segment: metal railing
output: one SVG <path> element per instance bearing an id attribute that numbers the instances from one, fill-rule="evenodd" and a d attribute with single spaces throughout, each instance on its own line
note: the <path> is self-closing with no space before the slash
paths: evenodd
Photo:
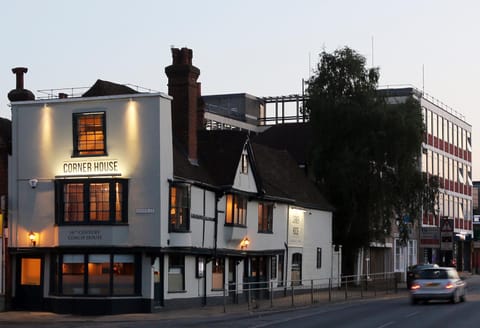
<path id="1" fill-rule="evenodd" d="M 384 296 L 388 294 L 393 294 L 398 292 L 399 277 L 393 272 L 383 273 L 358 276 L 344 276 L 332 278 L 288 281 L 283 286 L 278 286 L 276 281 L 245 282 L 232 284 L 226 284 L 223 290 L 223 312 L 240 311 L 253 311 L 262 309 L 309 306 L 316 304 L 337 302 L 355 299 L 370 298 Z"/>

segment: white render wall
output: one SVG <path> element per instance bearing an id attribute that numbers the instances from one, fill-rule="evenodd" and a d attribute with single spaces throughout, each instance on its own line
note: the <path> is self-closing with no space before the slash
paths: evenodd
<path id="1" fill-rule="evenodd" d="M 98 246 L 115 244 L 117 246 L 160 246 L 160 228 L 167 228 L 168 202 L 168 180 L 173 177 L 170 97 L 160 94 L 103 97 L 12 103 L 12 117 L 13 153 L 10 161 L 9 186 L 10 247 L 30 247 L 27 235 L 29 230 L 38 233 L 38 246 Z M 128 226 L 54 226 L 55 221 L 54 181 L 56 177 L 63 174 L 62 164 L 66 162 L 91 160 L 118 160 L 120 174 L 119 178 L 129 179 Z M 93 112 L 105 110 L 106 118 L 107 156 L 83 157 L 72 157 L 73 149 L 73 132 L 72 113 Z M 63 237 L 72 231 L 91 231 L 102 236 L 101 240 L 91 241 L 70 241 Z M 29 184 L 29 179 L 38 179 L 38 186 L 33 190 Z M 160 227 L 161 220 L 165 226 Z"/>

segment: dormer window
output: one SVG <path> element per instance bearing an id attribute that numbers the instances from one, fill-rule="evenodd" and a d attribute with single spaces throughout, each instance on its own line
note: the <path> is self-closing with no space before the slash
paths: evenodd
<path id="1" fill-rule="evenodd" d="M 248 157 L 246 153 L 243 153 L 241 157 L 241 173 L 244 174 L 248 174 Z"/>
<path id="2" fill-rule="evenodd" d="M 74 156 L 85 156 L 106 155 L 106 135 L 105 112 L 91 112 L 87 113 L 73 113 L 73 136 Z"/>

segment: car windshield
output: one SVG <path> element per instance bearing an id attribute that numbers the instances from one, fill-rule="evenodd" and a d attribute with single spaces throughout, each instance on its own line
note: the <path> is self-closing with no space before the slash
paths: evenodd
<path id="1" fill-rule="evenodd" d="M 419 275 L 420 279 L 448 279 L 448 274 L 446 270 L 440 270 L 436 269 L 438 270 L 424 270 L 420 271 Z"/>

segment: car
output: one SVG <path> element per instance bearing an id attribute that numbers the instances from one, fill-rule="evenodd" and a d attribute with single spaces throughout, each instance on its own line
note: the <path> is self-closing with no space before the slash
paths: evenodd
<path id="1" fill-rule="evenodd" d="M 431 268 L 437 268 L 440 266 L 436 264 L 425 263 L 421 263 L 423 264 L 419 264 L 413 265 L 408 267 L 406 279 L 407 289 L 410 289 L 413 281 L 418 273 L 420 271 L 424 269 Z"/>
<path id="2" fill-rule="evenodd" d="M 418 272 L 415 279 L 412 283 L 410 290 L 411 303 L 416 304 L 420 301 L 427 302 L 431 300 L 448 300 L 453 303 L 464 302 L 466 299 L 466 294 L 467 282 L 461 279 L 456 269 L 452 267 L 438 267 L 425 269 Z"/>

